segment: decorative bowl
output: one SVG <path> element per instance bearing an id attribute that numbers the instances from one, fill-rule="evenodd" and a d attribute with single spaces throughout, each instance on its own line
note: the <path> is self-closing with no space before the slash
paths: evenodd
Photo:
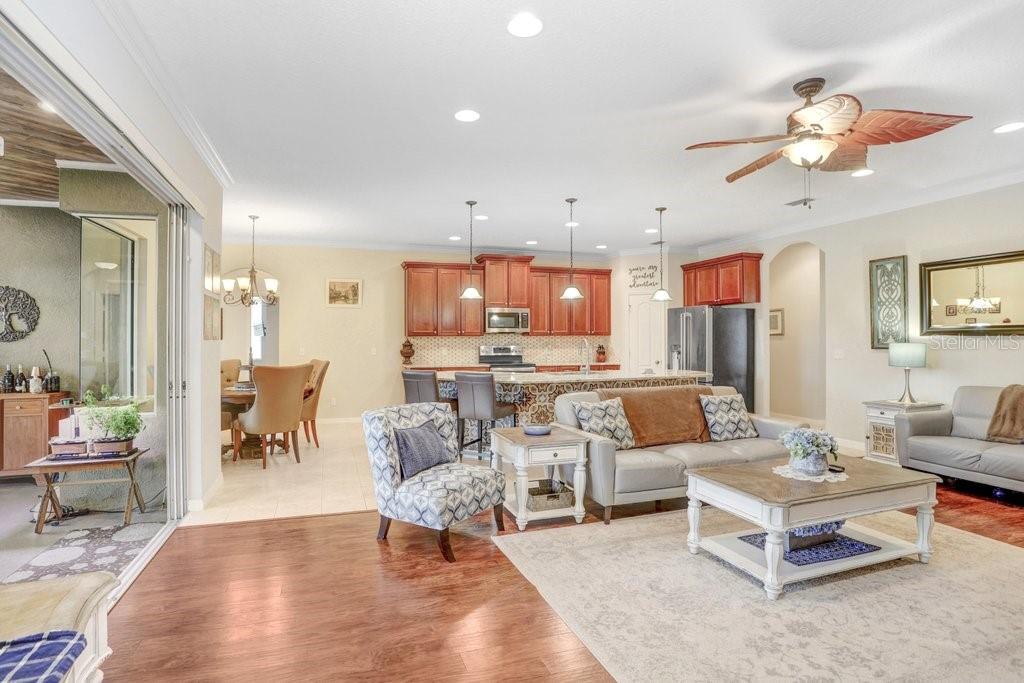
<path id="1" fill-rule="evenodd" d="M 551 434 L 551 425 L 524 425 L 523 430 L 526 435 L 535 436 L 541 436 Z"/>

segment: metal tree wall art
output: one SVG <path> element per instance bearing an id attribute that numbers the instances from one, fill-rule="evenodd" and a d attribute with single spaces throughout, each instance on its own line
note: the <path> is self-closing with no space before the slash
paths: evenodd
<path id="1" fill-rule="evenodd" d="M 33 331 L 38 323 L 40 315 L 40 310 L 34 298 L 25 291 L 7 286 L 0 286 L 0 342 L 12 342 L 21 340 Z"/>

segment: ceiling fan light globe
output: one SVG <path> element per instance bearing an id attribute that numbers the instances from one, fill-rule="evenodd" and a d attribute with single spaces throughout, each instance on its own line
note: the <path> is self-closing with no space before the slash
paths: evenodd
<path id="1" fill-rule="evenodd" d="M 858 169 L 852 172 L 850 176 L 857 178 L 866 177 L 872 175 L 875 171 L 869 168 L 861 168 L 863 169 Z"/>
<path id="2" fill-rule="evenodd" d="M 784 148 L 783 153 L 793 164 L 807 168 L 816 167 L 825 161 L 838 146 L 835 141 L 815 135 L 806 137 Z"/>

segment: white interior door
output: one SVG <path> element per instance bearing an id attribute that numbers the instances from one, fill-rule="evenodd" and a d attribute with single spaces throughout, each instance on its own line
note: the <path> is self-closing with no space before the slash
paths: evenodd
<path id="1" fill-rule="evenodd" d="M 644 374 L 663 374 L 665 370 L 664 365 L 666 337 L 666 319 L 667 313 L 666 302 L 655 302 L 650 300 L 650 294 L 631 294 L 628 298 L 628 320 L 627 339 L 628 371 Z"/>

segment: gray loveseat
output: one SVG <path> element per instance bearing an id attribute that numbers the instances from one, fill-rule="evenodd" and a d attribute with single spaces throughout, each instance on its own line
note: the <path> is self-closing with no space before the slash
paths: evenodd
<path id="1" fill-rule="evenodd" d="M 901 466 L 1017 491 L 1024 491 L 1024 445 L 985 441 L 987 430 L 1002 387 L 964 386 L 956 390 L 951 409 L 896 415 L 895 423 L 898 455 Z"/>
<path id="2" fill-rule="evenodd" d="M 588 459 L 587 496 L 604 507 L 604 521 L 609 524 L 613 505 L 653 501 L 686 496 L 686 472 L 690 469 L 784 457 L 789 454 L 778 439 L 782 432 L 808 424 L 766 418 L 751 414 L 751 419 L 760 437 L 719 442 L 669 444 L 617 451 L 615 441 L 580 431 L 572 402 L 597 402 L 599 398 L 596 392 L 573 392 L 558 396 L 555 401 L 555 420 L 560 426 L 583 433 L 589 440 Z M 715 395 L 736 394 L 734 387 L 715 386 L 711 389 Z M 561 472 L 563 479 L 571 482 L 571 473 Z"/>

